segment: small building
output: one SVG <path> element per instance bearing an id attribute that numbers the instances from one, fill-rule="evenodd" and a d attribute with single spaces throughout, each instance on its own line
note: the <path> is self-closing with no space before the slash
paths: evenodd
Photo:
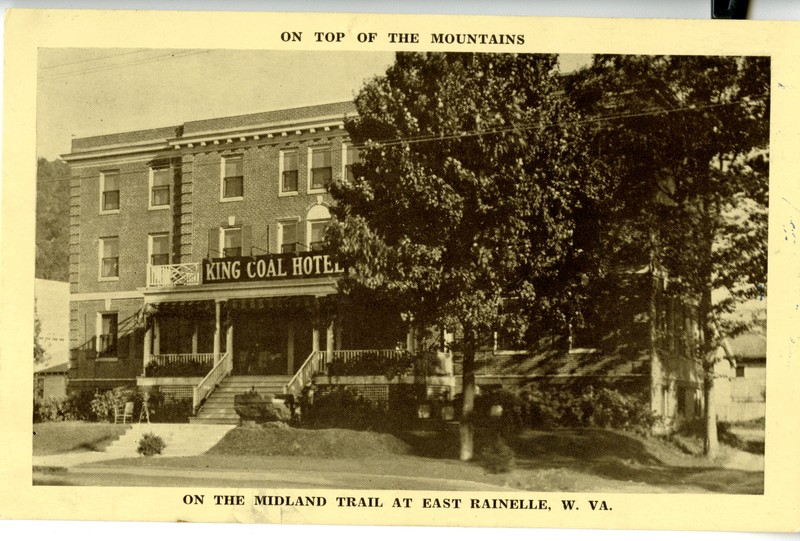
<path id="1" fill-rule="evenodd" d="M 723 345 L 729 361 L 717 363 L 717 376 L 715 386 L 718 420 L 730 422 L 740 422 L 765 418 L 766 392 L 766 335 L 760 332 L 750 332 L 726 339 Z"/>
<path id="2" fill-rule="evenodd" d="M 67 396 L 67 387 L 68 381 L 69 363 L 64 363 L 39 369 L 34 374 L 34 400 L 62 399 Z"/>

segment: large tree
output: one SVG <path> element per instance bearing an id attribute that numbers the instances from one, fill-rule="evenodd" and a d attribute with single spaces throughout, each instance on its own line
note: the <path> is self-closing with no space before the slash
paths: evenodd
<path id="1" fill-rule="evenodd" d="M 458 329 L 463 362 L 463 405 L 461 415 L 461 458 L 468 461 L 473 453 L 474 354 L 479 344 L 502 320 L 524 326 L 523 312 L 502 310 L 504 300 L 515 299 L 516 306 L 529 307 L 544 299 L 549 280 L 563 275 L 565 258 L 574 254 L 575 215 L 590 207 L 603 191 L 586 171 L 582 127 L 561 90 L 556 55 L 400 53 L 385 74 L 367 82 L 355 99 L 359 116 L 347 124 L 354 144 L 361 149 L 362 162 L 354 167 L 355 179 L 338 182 L 331 188 L 337 204 L 328 238 L 349 271 L 340 284 L 343 292 L 364 288 L 403 311 L 416 326 L 445 326 Z"/>
<path id="2" fill-rule="evenodd" d="M 36 260 L 35 273 L 37 278 L 64 281 L 69 279 L 69 216 L 70 212 L 69 169 L 67 164 L 59 160 L 49 161 L 44 158 L 38 158 L 37 170 L 36 245 Z"/>
<path id="3" fill-rule="evenodd" d="M 713 397 L 715 353 L 722 337 L 743 329 L 725 329 L 724 313 L 734 310 L 738 300 L 765 294 L 767 246 L 766 227 L 769 114 L 769 58 L 650 56 L 617 56 L 597 55 L 592 65 L 572 76 L 568 91 L 584 117 L 593 123 L 592 150 L 615 181 L 614 195 L 619 236 L 611 236 L 617 248 L 625 244 L 640 249 L 655 271 L 665 271 L 676 293 L 697 306 L 700 340 L 692 354 L 704 374 L 706 418 L 706 455 L 714 456 L 717 448 L 716 425 Z M 712 300 L 714 291 L 728 292 L 719 303 Z"/>

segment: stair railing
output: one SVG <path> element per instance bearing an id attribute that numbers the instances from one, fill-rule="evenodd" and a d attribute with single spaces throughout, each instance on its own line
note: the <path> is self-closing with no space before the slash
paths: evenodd
<path id="1" fill-rule="evenodd" d="M 200 383 L 193 389 L 193 410 L 195 414 L 202 403 L 214 389 L 219 382 L 228 374 L 232 371 L 232 357 L 230 352 L 226 352 L 221 358 L 219 362 L 214 366 Z"/>
<path id="2" fill-rule="evenodd" d="M 310 354 L 292 378 L 284 388 L 284 394 L 290 394 L 297 396 L 302 393 L 303 389 L 312 381 L 314 374 L 320 371 L 320 362 L 323 357 L 319 351 Z"/>

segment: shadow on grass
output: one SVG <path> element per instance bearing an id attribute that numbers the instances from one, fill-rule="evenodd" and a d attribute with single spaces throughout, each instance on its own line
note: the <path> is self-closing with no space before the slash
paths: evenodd
<path id="1" fill-rule="evenodd" d="M 577 430 L 525 431 L 506 438 L 514 452 L 516 469 L 534 472 L 544 470 L 565 469 L 618 481 L 644 483 L 656 486 L 677 486 L 698 487 L 715 492 L 753 494 L 763 494 L 764 472 L 726 469 L 712 465 L 697 457 L 680 457 L 676 451 L 668 449 L 666 443 L 654 441 L 647 445 L 638 436 L 598 429 L 575 429 Z M 402 437 L 418 456 L 441 459 L 457 459 L 459 454 L 459 434 L 457 428 L 438 432 L 408 433 Z M 495 436 L 491 431 L 480 430 L 476 432 L 475 447 L 476 453 Z"/>

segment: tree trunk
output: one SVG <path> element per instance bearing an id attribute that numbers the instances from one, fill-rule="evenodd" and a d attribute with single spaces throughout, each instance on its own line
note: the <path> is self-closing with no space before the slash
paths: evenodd
<path id="1" fill-rule="evenodd" d="M 715 407 L 714 374 L 714 366 L 713 361 L 705 364 L 704 375 L 705 425 L 704 452 L 705 456 L 712 459 L 716 457 L 718 450 L 718 441 L 716 411 Z"/>
<path id="2" fill-rule="evenodd" d="M 465 328 L 464 349 L 462 367 L 462 407 L 460 425 L 460 459 L 463 461 L 468 461 L 472 459 L 474 450 L 474 429 L 473 416 L 475 389 L 475 370 L 474 366 L 475 350 L 475 341 L 471 331 Z"/>

